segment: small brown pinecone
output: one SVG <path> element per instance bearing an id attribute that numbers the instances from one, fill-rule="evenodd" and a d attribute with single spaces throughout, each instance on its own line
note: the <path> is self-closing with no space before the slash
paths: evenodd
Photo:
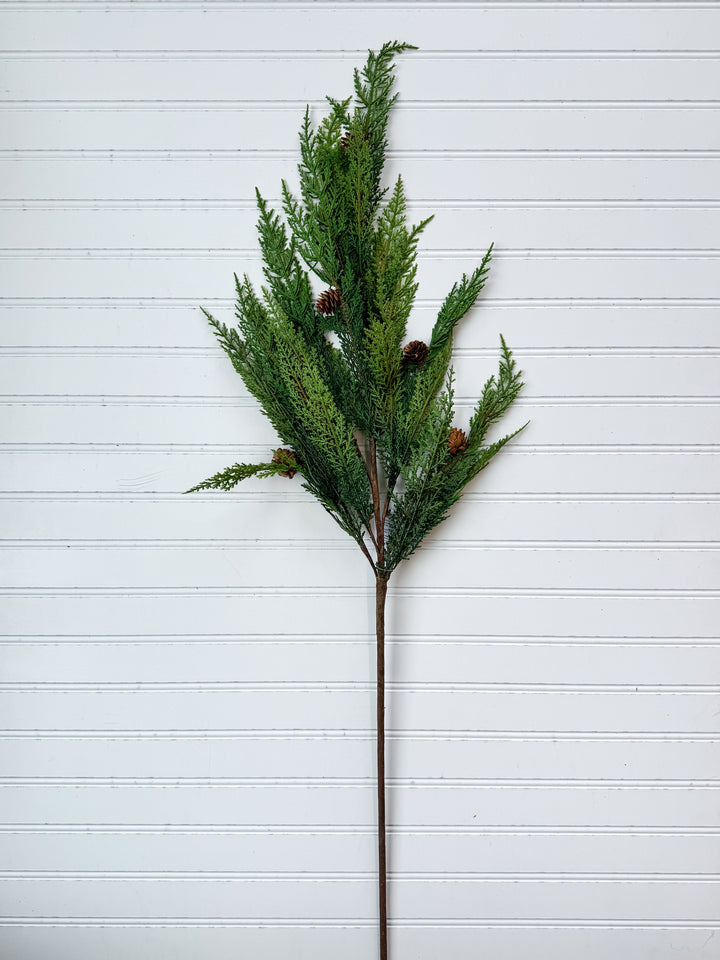
<path id="1" fill-rule="evenodd" d="M 343 155 L 346 153 L 349 146 L 355 141 L 362 143 L 368 140 L 367 135 L 361 135 L 358 141 L 357 132 L 355 137 L 348 131 L 346 131 L 341 138 L 340 143 L 340 149 Z"/>
<path id="2" fill-rule="evenodd" d="M 423 341 L 415 340 L 408 343 L 403 349 L 403 357 L 406 362 L 413 365 L 420 365 L 426 360 L 429 353 L 429 348 Z"/>
<path id="3" fill-rule="evenodd" d="M 273 463 L 285 465 L 290 458 L 296 463 L 296 454 L 291 450 L 284 448 L 279 448 L 274 451 L 272 461 Z M 297 471 L 296 468 L 288 467 L 289 469 L 279 472 L 279 477 L 280 476 L 292 479 Z"/>
<path id="4" fill-rule="evenodd" d="M 330 287 L 319 296 L 316 303 L 316 308 L 319 313 L 326 316 L 331 316 L 336 314 L 341 304 L 341 296 L 340 291 L 336 288 Z"/>
<path id="5" fill-rule="evenodd" d="M 448 447 L 451 454 L 455 455 L 466 450 L 467 448 L 467 438 L 465 434 L 461 429 L 453 427 L 448 438 Z"/>

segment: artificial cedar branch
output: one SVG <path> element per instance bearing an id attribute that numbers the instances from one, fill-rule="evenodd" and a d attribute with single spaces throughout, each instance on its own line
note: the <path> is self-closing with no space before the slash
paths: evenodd
<path id="1" fill-rule="evenodd" d="M 234 488 L 239 482 L 251 476 L 262 478 L 282 474 L 295 465 L 294 459 L 283 463 L 235 464 L 190 488 L 186 493 L 210 489 L 217 489 L 228 491 Z"/>
<path id="2" fill-rule="evenodd" d="M 245 339 L 207 316 L 230 359 L 285 443 L 298 448 L 289 452 L 307 490 L 317 497 L 336 522 L 358 543 L 375 576 L 377 673 L 378 896 L 380 959 L 388 958 L 384 745 L 385 611 L 389 578 L 397 565 L 417 547 L 424 536 L 446 516 L 466 485 L 514 434 L 483 447 L 486 430 L 512 404 L 522 384 L 504 340 L 499 376 L 487 381 L 469 427 L 470 437 L 452 424 L 451 380 L 446 384 L 455 326 L 477 300 L 487 277 L 492 245 L 476 270 L 453 285 L 438 314 L 429 347 L 407 355 L 401 346 L 416 290 L 416 242 L 428 219 L 408 230 L 402 180 L 383 209 L 381 179 L 387 143 L 387 124 L 393 102 L 393 58 L 411 46 L 392 42 L 369 54 L 364 72 L 355 71 L 355 100 L 330 100 L 332 114 L 314 133 L 308 109 L 300 132 L 300 196 L 297 200 L 282 181 L 282 202 L 289 234 L 278 216 L 262 201 L 259 227 L 270 286 L 263 305 L 248 282 L 236 283 L 239 325 Z M 289 475 L 287 461 L 276 464 L 234 465 L 192 489 L 228 489 L 246 476 Z M 310 276 L 296 255 L 319 280 L 332 286 L 313 307 Z M 338 310 L 319 309 L 337 298 Z M 374 560 L 362 532 L 366 531 L 375 553 Z M 398 391 L 387 399 L 383 390 Z"/>

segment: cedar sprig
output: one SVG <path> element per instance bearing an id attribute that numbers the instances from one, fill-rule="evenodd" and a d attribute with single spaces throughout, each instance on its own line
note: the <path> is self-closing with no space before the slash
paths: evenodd
<path id="1" fill-rule="evenodd" d="M 404 363 L 402 351 L 418 286 L 417 257 L 419 238 L 432 217 L 410 226 L 404 182 L 398 177 L 390 194 L 382 183 L 389 118 L 398 94 L 393 93 L 395 56 L 414 47 L 392 41 L 369 55 L 364 68 L 354 72 L 354 96 L 343 99 L 328 97 L 329 111 L 316 127 L 307 108 L 300 129 L 299 191 L 297 197 L 282 181 L 282 216 L 256 191 L 258 230 L 266 284 L 257 293 L 247 277 L 235 278 L 237 328 L 228 327 L 205 312 L 219 342 L 285 446 L 296 452 L 304 485 L 363 550 L 377 575 L 386 578 L 445 517 L 464 489 L 519 431 L 487 444 L 488 430 L 508 409 L 522 388 L 521 374 L 503 337 L 498 373 L 487 379 L 469 423 L 465 448 L 452 454 L 447 441 L 454 424 L 451 360 L 454 330 L 478 299 L 488 278 L 492 245 L 476 268 L 452 285 L 437 315 L 423 363 Z M 277 464 L 236 464 L 191 489 L 230 489 L 247 476 L 268 477 L 281 472 Z M 316 307 L 317 284 L 337 290 L 338 307 L 331 316 L 321 316 Z"/>
<path id="2" fill-rule="evenodd" d="M 274 462 L 255 464 L 235 464 L 218 473 L 185 491 L 187 493 L 215 489 L 226 491 L 232 490 L 239 482 L 253 476 L 261 478 L 278 475 L 291 469 L 298 470 L 298 464 L 294 459 L 288 458 L 280 462 Z"/>
<path id="3" fill-rule="evenodd" d="M 299 135 L 298 196 L 282 181 L 282 215 L 275 212 L 256 189 L 259 239 L 265 282 L 257 292 L 246 276 L 235 279 L 237 327 L 229 327 L 203 311 L 222 348 L 283 443 L 268 463 L 236 463 L 193 487 L 191 491 L 230 490 L 245 478 L 300 475 L 302 485 L 358 545 L 372 569 L 376 583 L 378 876 L 381 960 L 387 960 L 386 870 L 385 866 L 384 685 L 385 602 L 390 575 L 448 515 L 466 487 L 524 427 L 488 443 L 488 432 L 514 402 L 522 386 L 521 374 L 503 337 L 498 373 L 487 378 L 466 432 L 455 421 L 452 361 L 453 335 L 459 322 L 477 302 L 487 280 L 493 247 L 489 248 L 478 267 L 454 284 L 440 307 L 428 345 L 404 358 L 407 330 L 418 288 L 417 254 L 420 236 L 432 217 L 410 226 L 403 180 L 398 176 L 391 192 L 383 184 L 389 118 L 398 94 L 393 94 L 394 58 L 412 46 L 392 41 L 369 55 L 364 69 L 354 71 L 354 97 L 328 100 L 329 112 L 315 127 L 306 108 Z M 332 310 L 317 309 L 317 285 L 332 289 Z"/>

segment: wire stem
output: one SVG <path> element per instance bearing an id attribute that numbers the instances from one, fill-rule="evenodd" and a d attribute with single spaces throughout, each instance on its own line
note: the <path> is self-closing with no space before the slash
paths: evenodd
<path id="1" fill-rule="evenodd" d="M 384 706 L 385 666 L 384 646 L 385 636 L 385 610 L 388 582 L 387 578 L 377 575 L 376 580 L 376 626 L 377 672 L 376 684 L 377 692 L 377 798 L 378 820 L 378 884 L 380 960 L 387 960 L 388 955 L 387 934 L 387 879 L 386 846 L 385 777 L 385 739 Z"/>

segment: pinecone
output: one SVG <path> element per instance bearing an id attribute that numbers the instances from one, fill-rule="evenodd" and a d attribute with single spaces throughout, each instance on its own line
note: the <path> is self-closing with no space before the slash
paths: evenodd
<path id="1" fill-rule="evenodd" d="M 406 362 L 413 365 L 420 365 L 426 360 L 429 353 L 429 348 L 423 341 L 415 340 L 408 343 L 403 349 L 403 357 Z"/>
<path id="2" fill-rule="evenodd" d="M 468 444 L 466 435 L 461 429 L 453 427 L 448 438 L 448 447 L 451 454 L 455 455 L 466 450 Z"/>
<path id="3" fill-rule="evenodd" d="M 291 450 L 284 448 L 279 448 L 274 451 L 273 455 L 272 462 L 277 464 L 286 465 L 288 460 L 292 460 L 296 465 L 296 454 Z M 279 477 L 280 476 L 292 479 L 297 471 L 296 467 L 287 466 L 289 469 L 279 472 Z"/>
<path id="4" fill-rule="evenodd" d="M 340 149 L 342 154 L 346 154 L 348 147 L 357 139 L 348 131 L 346 131 L 341 138 L 340 143 Z M 359 139 L 360 144 L 368 139 L 366 135 L 361 135 Z"/>
<path id="5" fill-rule="evenodd" d="M 338 289 L 330 287 L 319 296 L 316 303 L 316 308 L 319 313 L 326 316 L 331 316 L 336 314 L 341 304 L 341 295 Z"/>

